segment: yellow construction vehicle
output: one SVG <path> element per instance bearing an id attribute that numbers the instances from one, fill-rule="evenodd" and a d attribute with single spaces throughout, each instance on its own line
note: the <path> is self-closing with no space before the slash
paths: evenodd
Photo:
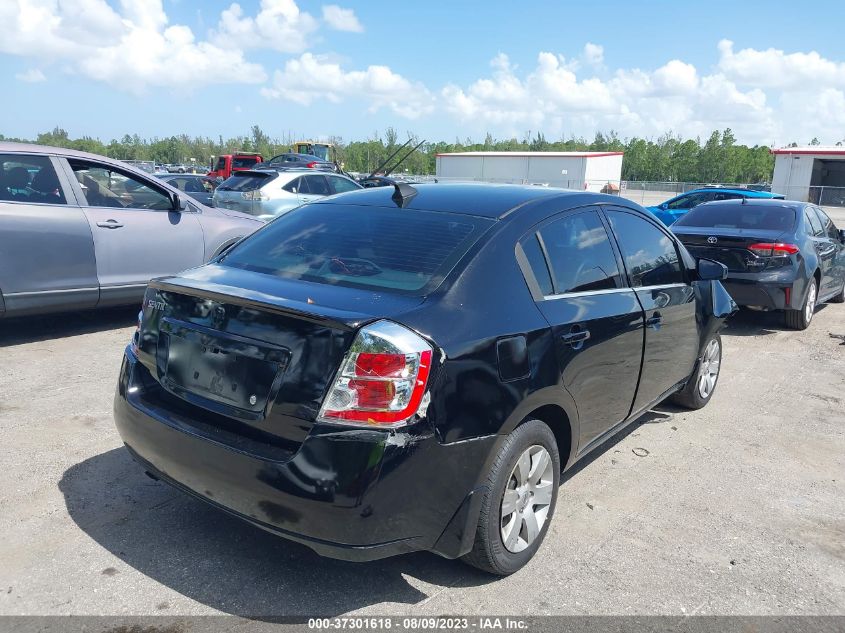
<path id="1" fill-rule="evenodd" d="M 320 158 L 323 160 L 340 164 L 337 154 L 337 149 L 335 145 L 331 143 L 318 142 L 314 141 L 297 141 L 293 146 L 292 151 L 296 153 L 307 154 Z"/>

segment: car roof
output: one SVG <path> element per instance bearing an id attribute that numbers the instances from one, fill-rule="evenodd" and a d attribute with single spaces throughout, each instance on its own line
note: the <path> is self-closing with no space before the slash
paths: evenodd
<path id="1" fill-rule="evenodd" d="M 723 192 L 734 193 L 748 197 L 768 199 L 777 194 L 769 192 L 753 190 L 739 187 L 735 188 L 727 187 L 717 187 L 710 186 L 706 187 L 702 187 L 685 192 L 678 195 L 685 195 L 694 193 L 707 192 L 709 193 L 714 191 Z"/>
<path id="2" fill-rule="evenodd" d="M 708 202 L 698 205 L 689 211 L 704 207 L 710 208 L 721 205 L 728 206 L 753 207 L 780 208 L 790 208 L 798 211 L 809 205 L 809 203 L 798 201 L 793 201 L 780 199 L 764 198 L 746 200 L 744 203 L 742 199 L 736 199 L 713 201 Z"/>
<path id="3" fill-rule="evenodd" d="M 295 156 L 304 160 L 318 161 L 323 162 L 328 162 L 321 158 L 313 155 L 299 153 L 293 152 L 287 152 L 271 157 L 267 162 L 271 162 L 275 159 L 285 156 Z"/>
<path id="4" fill-rule="evenodd" d="M 501 218 L 522 205 L 537 200 L 560 198 L 571 198 L 573 203 L 594 204 L 602 202 L 619 205 L 623 200 L 616 196 L 581 191 L 526 185 L 512 185 L 485 183 L 425 183 L 411 185 L 418 193 L 407 200 L 402 208 L 458 213 L 497 219 Z M 374 187 L 352 191 L 314 202 L 313 204 L 350 204 L 362 206 L 376 206 L 393 208 L 397 206 L 392 197 L 397 190 L 392 187 Z"/>
<path id="5" fill-rule="evenodd" d="M 55 154 L 67 157 L 95 160 L 103 162 L 109 162 L 121 165 L 127 164 L 123 161 L 121 161 L 101 155 L 71 149 L 35 144 L 0 141 L 0 152 L 28 153 L 47 154 Z M 152 163 L 155 161 L 139 161 L 134 162 Z"/>

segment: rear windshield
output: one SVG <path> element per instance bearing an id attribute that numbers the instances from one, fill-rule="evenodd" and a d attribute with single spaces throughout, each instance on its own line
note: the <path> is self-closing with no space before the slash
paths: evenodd
<path id="1" fill-rule="evenodd" d="M 272 173 L 241 172 L 233 175 L 222 183 L 218 188 L 220 191 L 250 191 L 258 189 L 264 186 L 277 177 L 277 174 Z"/>
<path id="2" fill-rule="evenodd" d="M 250 167 L 261 161 L 256 157 L 234 157 L 232 162 L 233 168 L 238 168 L 238 169 Z"/>
<path id="3" fill-rule="evenodd" d="M 782 206 L 766 206 L 750 204 L 705 204 L 696 207 L 675 222 L 675 226 L 684 226 L 710 228 L 748 229 L 760 229 L 784 231 L 791 230 L 795 223 L 795 212 L 793 208 Z"/>
<path id="4" fill-rule="evenodd" d="M 301 207 L 276 219 L 227 253 L 221 263 L 225 265 L 282 277 L 336 285 L 421 295 L 435 289 L 458 261 L 493 222 L 489 219 L 447 213 L 327 204 L 314 204 Z"/>

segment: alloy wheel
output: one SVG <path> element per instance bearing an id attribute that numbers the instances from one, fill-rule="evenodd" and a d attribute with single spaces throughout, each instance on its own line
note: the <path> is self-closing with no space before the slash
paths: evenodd
<path id="1" fill-rule="evenodd" d="M 502 498 L 500 518 L 501 538 L 506 549 L 514 553 L 522 551 L 538 539 L 547 518 L 550 506 L 552 502 L 554 481 L 553 462 L 549 453 L 542 445 L 532 445 L 521 454 L 511 473 Z"/>
<path id="2" fill-rule="evenodd" d="M 805 310 L 804 316 L 807 324 L 809 324 L 813 316 L 815 308 L 816 302 L 816 285 L 814 281 L 810 286 L 808 293 L 806 302 L 804 310 Z"/>
<path id="3" fill-rule="evenodd" d="M 699 394 L 703 399 L 707 399 L 714 390 L 719 374 L 721 356 L 720 351 L 720 346 L 718 340 L 714 338 L 708 344 L 703 355 L 699 375 L 698 386 Z"/>

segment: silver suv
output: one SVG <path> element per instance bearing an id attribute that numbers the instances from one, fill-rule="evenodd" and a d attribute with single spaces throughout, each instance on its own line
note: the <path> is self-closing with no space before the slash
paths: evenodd
<path id="1" fill-rule="evenodd" d="M 213 205 L 218 208 L 240 211 L 266 220 L 287 212 L 305 203 L 319 198 L 362 188 L 357 182 L 343 175 L 323 172 L 312 169 L 272 169 L 268 168 L 237 172 L 218 186 L 213 197 Z"/>
<path id="2" fill-rule="evenodd" d="M 148 280 L 201 265 L 264 223 L 240 213 L 206 207 L 175 188 L 126 163 L 91 154 L 43 146 L 0 142 L 0 317 L 140 303 Z"/>

